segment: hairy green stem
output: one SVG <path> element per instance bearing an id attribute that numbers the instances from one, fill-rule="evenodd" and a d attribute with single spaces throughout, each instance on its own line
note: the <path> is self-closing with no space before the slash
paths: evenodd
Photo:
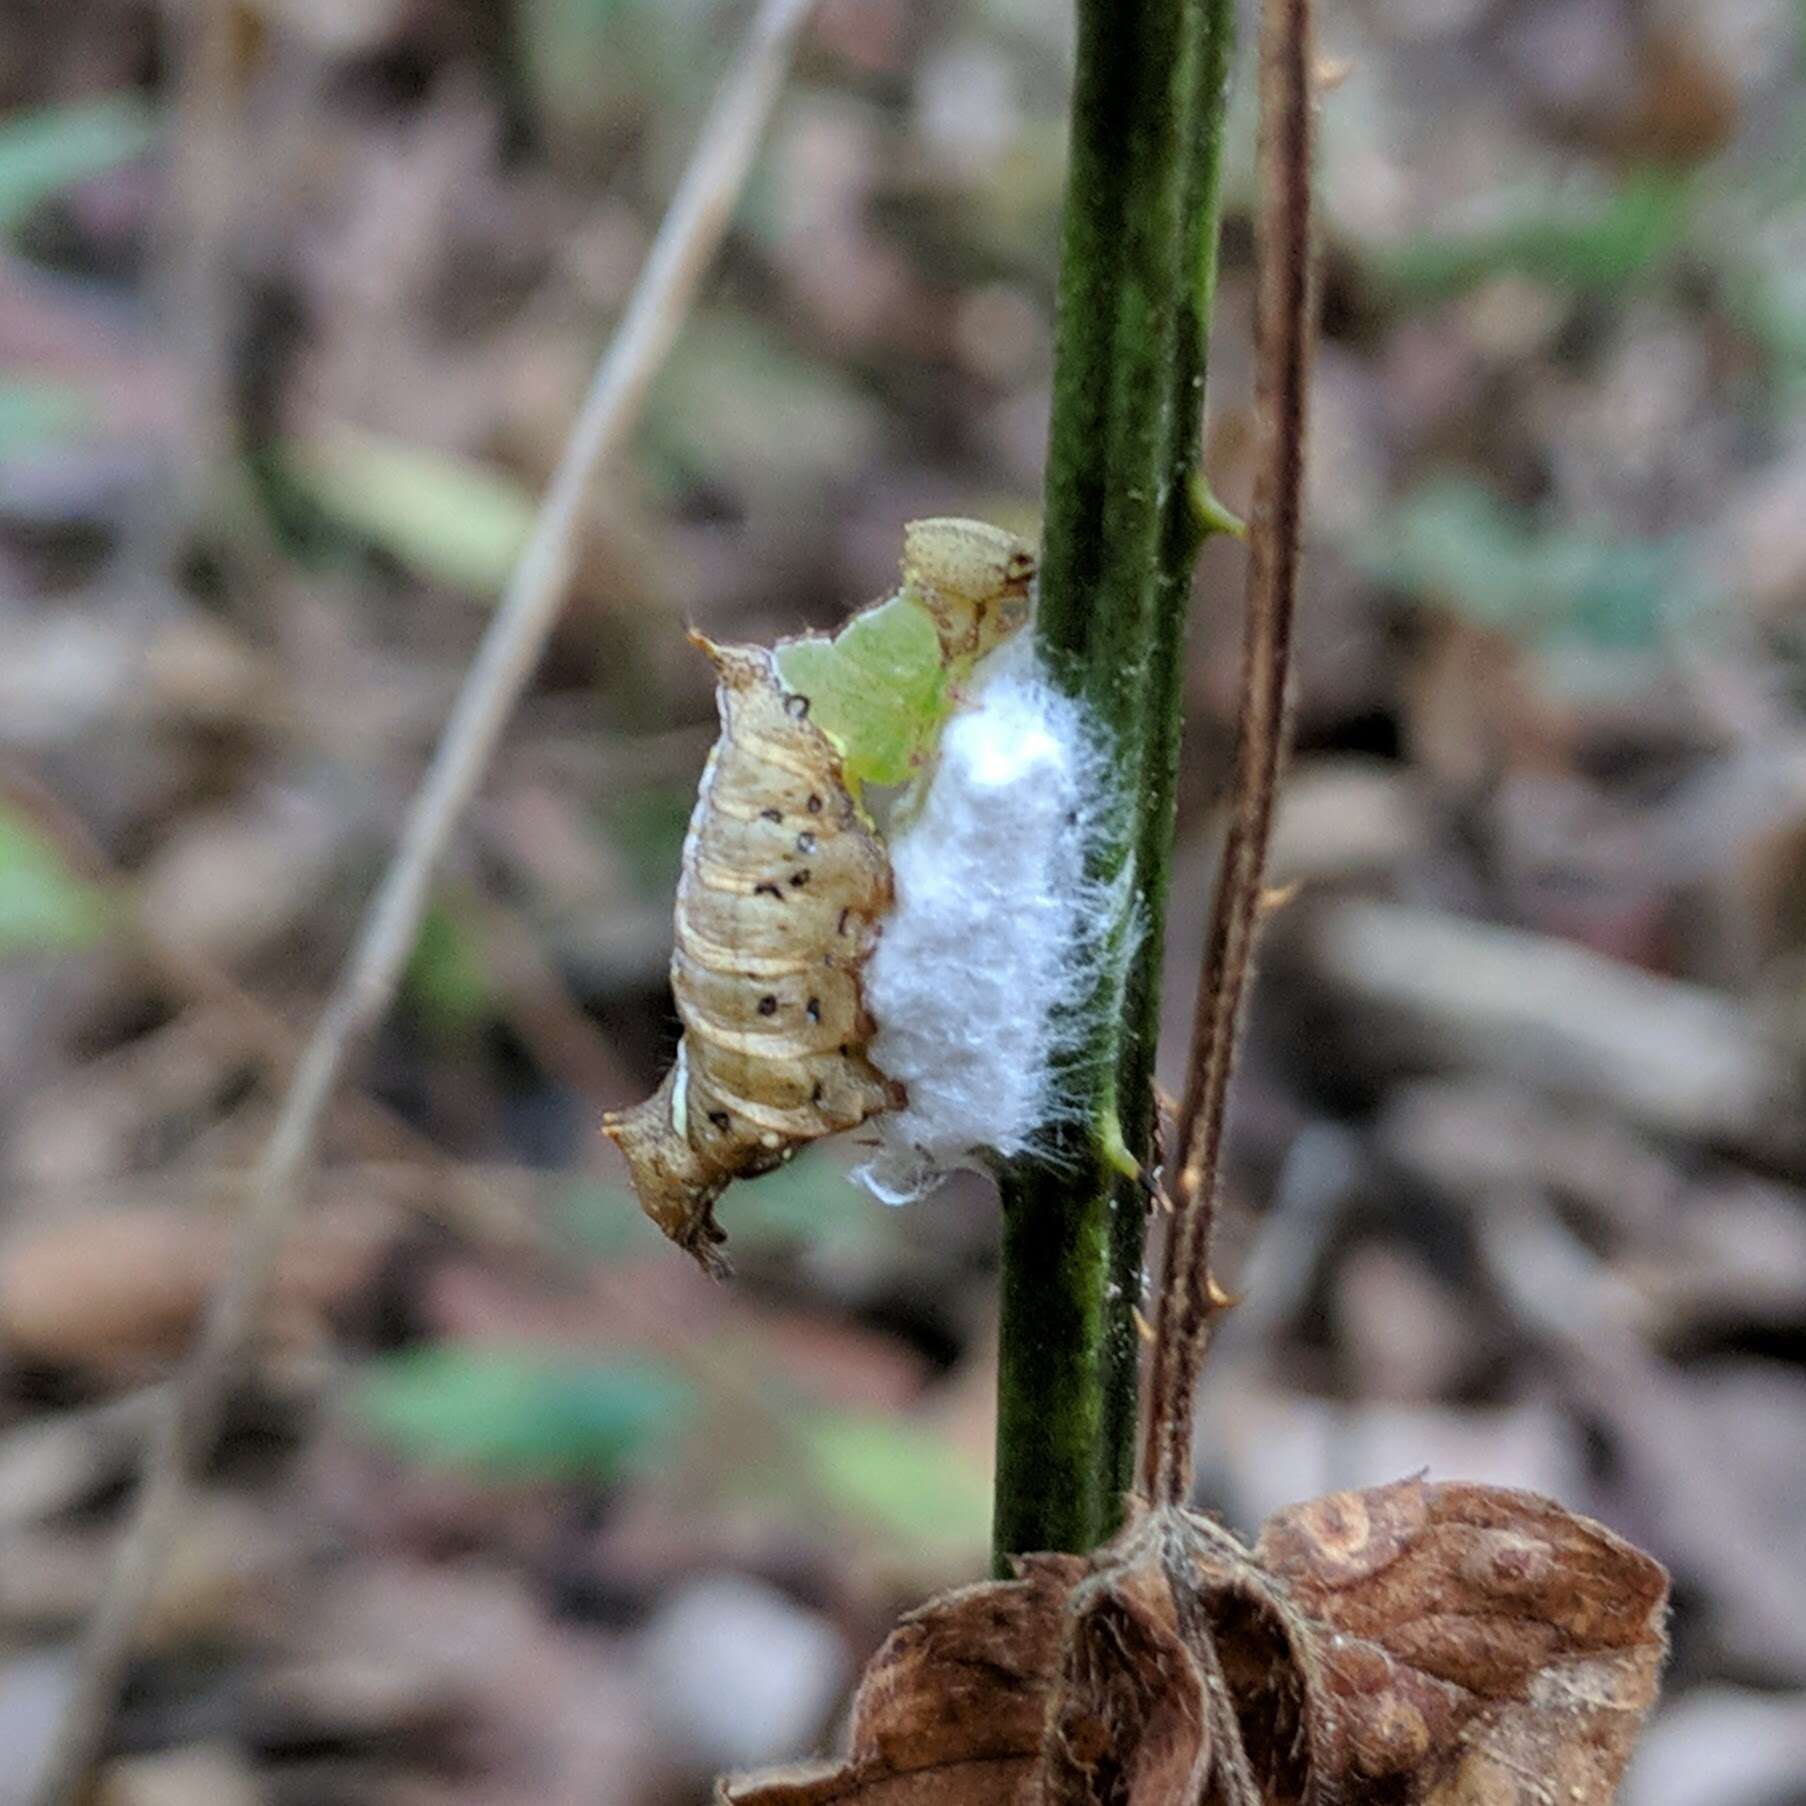
<path id="1" fill-rule="evenodd" d="M 1069 1080 L 1089 1119 L 1046 1151 L 1006 1168 L 994 1543 L 998 1559 L 1034 1549 L 1089 1550 L 1116 1528 L 1134 1467 L 1145 1186 L 1122 1171 L 1121 1148 L 1151 1170 L 1159 963 L 1172 837 L 1186 605 L 1197 546 L 1212 522 L 1198 482 L 1198 436 L 1215 271 L 1219 188 L 1233 22 L 1232 0 L 1078 0 L 1078 47 L 1064 221 L 1037 638 L 1055 678 L 1084 701 L 1110 749 L 1121 802 L 1105 814 L 1087 858 L 1090 878 L 1131 900 L 1133 947 L 1126 973 L 1105 976 Z"/>

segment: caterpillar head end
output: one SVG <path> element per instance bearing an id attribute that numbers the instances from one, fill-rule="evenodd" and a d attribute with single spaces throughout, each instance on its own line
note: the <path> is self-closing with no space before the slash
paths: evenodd
<path id="1" fill-rule="evenodd" d="M 689 1142 L 677 1129 L 671 1109 L 675 1068 L 653 1096 L 635 1107 L 603 1116 L 602 1131 L 620 1149 L 629 1167 L 630 1180 L 643 1211 L 669 1239 L 687 1251 L 713 1277 L 726 1279 L 732 1266 L 719 1250 L 726 1235 L 714 1219 L 713 1208 L 724 1182 L 707 1176 Z"/>
<path id="2" fill-rule="evenodd" d="M 905 528 L 902 574 L 906 589 L 914 592 L 934 617 L 948 660 L 969 663 L 990 651 L 1027 623 L 1038 562 L 1034 549 L 1015 535 L 977 520 L 934 518 L 910 523 Z"/>

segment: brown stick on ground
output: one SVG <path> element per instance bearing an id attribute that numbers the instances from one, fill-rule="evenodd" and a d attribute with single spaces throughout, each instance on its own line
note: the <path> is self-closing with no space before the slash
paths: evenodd
<path id="1" fill-rule="evenodd" d="M 622 323 L 593 380 L 498 613 L 483 640 L 414 802 L 401 840 L 340 977 L 296 1068 L 248 1197 L 231 1258 L 200 1335 L 152 1435 L 133 1512 L 82 1645 L 79 1669 L 34 1796 L 34 1806 L 76 1806 L 99 1756 L 135 1638 L 182 1518 L 192 1475 L 214 1441 L 218 1412 L 250 1335 L 330 1097 L 347 1057 L 385 1012 L 414 943 L 436 865 L 538 660 L 563 601 L 588 487 L 602 461 L 622 444 L 673 341 L 744 182 L 761 131 L 811 0 L 764 0 L 671 203 Z"/>
<path id="2" fill-rule="evenodd" d="M 1214 1282 L 1211 1265 L 1226 1103 L 1263 903 L 1264 873 L 1286 737 L 1286 689 L 1297 582 L 1306 436 L 1306 398 L 1312 329 L 1311 231 L 1312 63 L 1310 0 L 1264 0 L 1260 58 L 1261 121 L 1257 315 L 1257 399 L 1260 437 L 1252 521 L 1233 812 L 1214 895 L 1196 1004 L 1175 1159 L 1174 1207 L 1157 1311 L 1140 1484 L 1154 1504 L 1181 1504 L 1189 1490 L 1191 1425 L 1195 1390 L 1214 1315 L 1227 1301 Z"/>

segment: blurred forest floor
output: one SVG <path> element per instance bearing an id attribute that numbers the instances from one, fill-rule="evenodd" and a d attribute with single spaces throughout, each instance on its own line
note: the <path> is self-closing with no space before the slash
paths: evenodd
<path id="1" fill-rule="evenodd" d="M 1235 1122 L 1231 1278 L 1246 1295 L 1212 1364 L 1199 1443 L 1202 1494 L 1244 1528 L 1282 1501 L 1417 1470 L 1538 1487 L 1612 1522 L 1676 1572 L 1675 1663 L 1628 1806 L 1775 1806 L 1806 1800 L 1806 21 L 1794 0 L 1355 0 L 1325 8 L 1325 283 L 1298 732 L 1277 861 L 1300 889 L 1270 938 Z M 136 1664 L 103 1794 L 109 1806 L 606 1806 L 701 1799 L 709 1772 L 823 1746 L 857 1667 L 898 1610 L 985 1560 L 996 1218 L 982 1182 L 892 1213 L 854 1193 L 832 1148 L 725 1200 L 741 1278 L 712 1287 L 638 1218 L 596 1119 L 650 1088 L 673 1034 L 664 977 L 678 846 L 714 715 L 684 624 L 754 638 L 828 623 L 888 587 L 906 518 L 958 511 L 1032 529 L 1045 424 L 1068 20 L 1056 0 L 826 0 L 725 258 L 655 395 L 633 457 L 599 489 L 570 611 L 459 845 L 374 1058 L 341 1101 L 260 1351 Z M 298 1039 L 324 995 L 742 18 L 710 0 L 213 0 L 223 33 L 127 0 L 7 0 L 0 39 L 0 1804 L 14 1806 L 64 1692 L 147 1413 L 219 1269 L 233 1205 Z M 1229 741 L 1241 553 L 1214 545 L 1200 577 L 1170 963 L 1177 1032 L 1195 967 Z M 1243 93 L 1211 388 L 1207 463 L 1231 505 L 1247 500 L 1250 129 Z"/>

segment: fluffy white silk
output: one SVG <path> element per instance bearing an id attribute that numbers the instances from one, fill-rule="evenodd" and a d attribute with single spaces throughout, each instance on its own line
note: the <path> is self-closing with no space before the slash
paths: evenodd
<path id="1" fill-rule="evenodd" d="M 1093 992 L 1098 959 L 1074 960 L 1074 946 L 1122 947 L 1121 912 L 1084 885 L 1083 840 L 1107 774 L 1078 704 L 1051 686 L 1037 664 L 1029 632 L 984 662 L 970 694 L 943 732 L 936 769 L 918 809 L 890 838 L 897 899 L 864 976 L 866 1000 L 879 1029 L 869 1051 L 878 1067 L 907 1087 L 908 1107 L 875 1119 L 881 1151 L 854 1175 L 879 1199 L 896 1204 L 921 1196 L 952 1168 L 976 1164 L 981 1153 L 1020 1154 L 1060 1112 L 1053 1072 L 1071 1030 L 1070 1011 Z"/>

